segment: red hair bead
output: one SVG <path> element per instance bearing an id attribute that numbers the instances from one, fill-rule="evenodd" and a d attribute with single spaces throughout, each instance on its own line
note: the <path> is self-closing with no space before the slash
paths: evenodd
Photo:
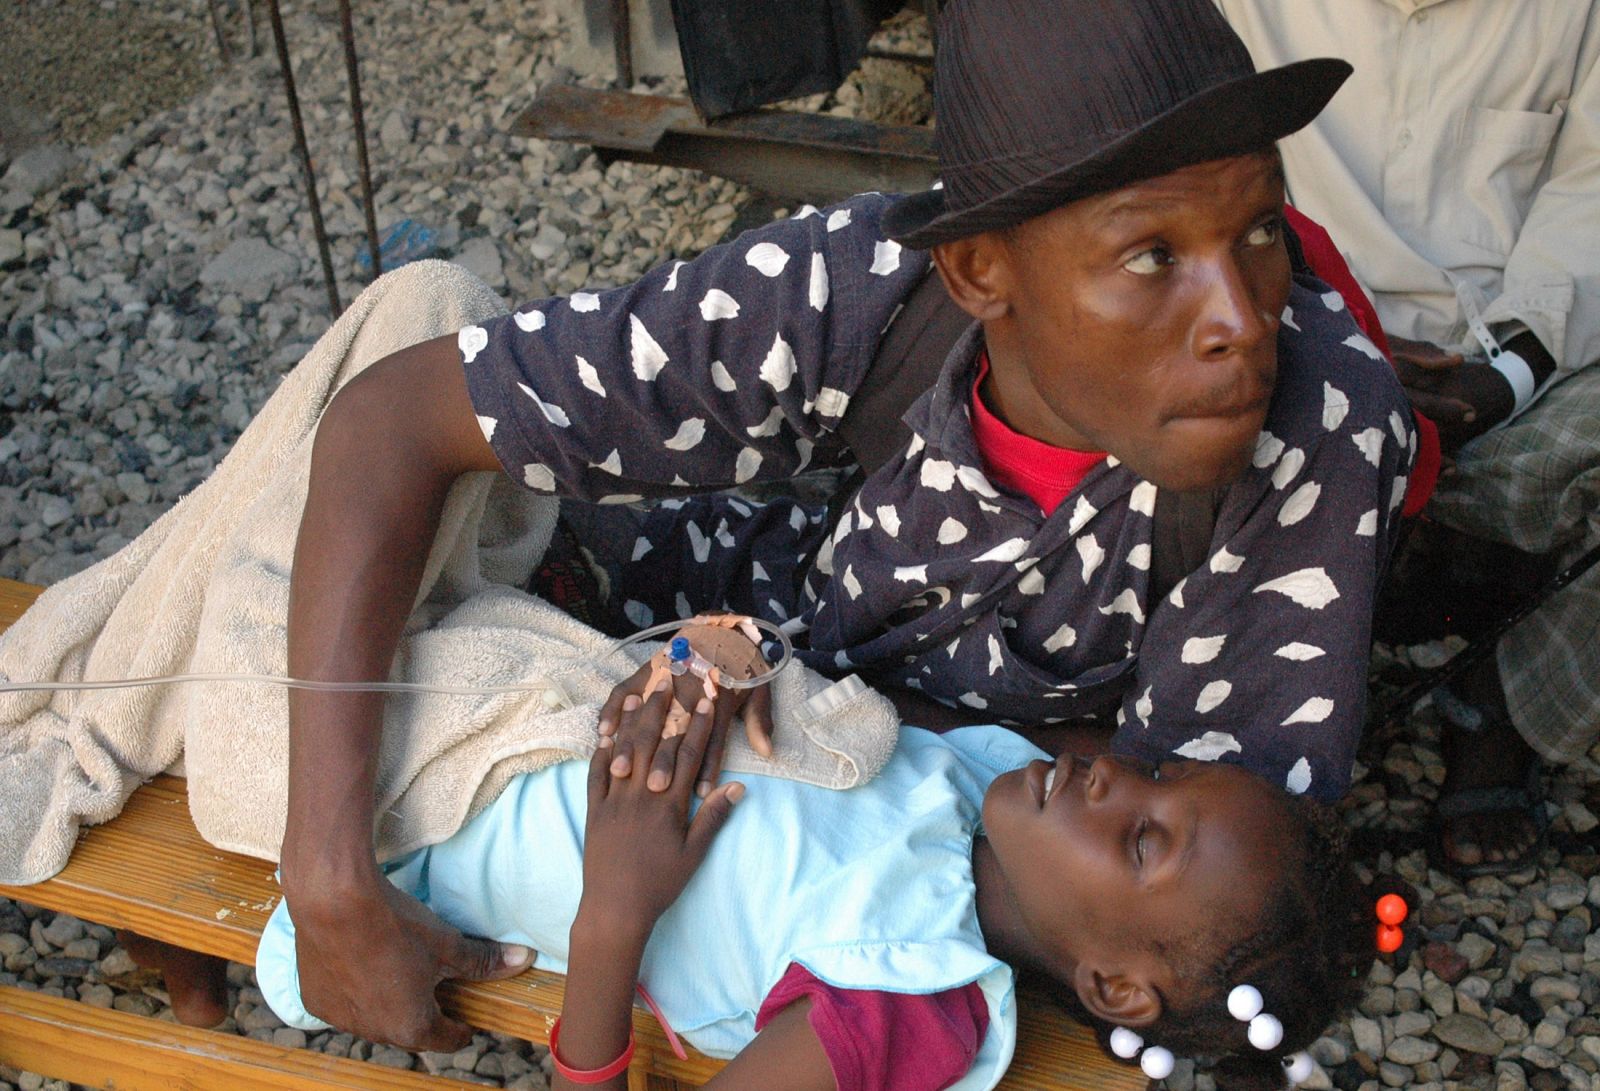
<path id="1" fill-rule="evenodd" d="M 1376 905 L 1376 915 L 1383 924 L 1389 926 L 1398 926 L 1405 920 L 1408 914 L 1408 907 L 1404 899 L 1398 894 L 1391 893 L 1378 898 Z"/>
<path id="2" fill-rule="evenodd" d="M 1384 923 L 1377 926 L 1376 944 L 1379 951 L 1385 953 L 1393 953 L 1402 945 L 1403 933 L 1401 928 L 1395 925 Z"/>

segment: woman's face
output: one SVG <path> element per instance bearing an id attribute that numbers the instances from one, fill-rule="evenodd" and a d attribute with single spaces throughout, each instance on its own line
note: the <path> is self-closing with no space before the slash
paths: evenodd
<path id="1" fill-rule="evenodd" d="M 1110 756 L 1091 761 L 1066 755 L 1056 762 L 1038 761 L 996 779 L 983 801 L 984 827 L 1023 921 L 1041 946 L 1064 961 L 1117 963 L 1135 953 L 1190 951 L 1209 940 L 1230 944 L 1260 918 L 1270 891 L 1283 873 L 1291 838 L 1283 794 L 1261 779 L 1235 766 L 1190 761 L 1167 763 L 1152 771 Z M 1178 983 L 1156 972 L 1153 984 L 1171 990 Z"/>

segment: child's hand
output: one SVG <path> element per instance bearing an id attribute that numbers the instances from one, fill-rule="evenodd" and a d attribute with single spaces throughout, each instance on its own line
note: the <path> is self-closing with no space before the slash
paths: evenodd
<path id="1" fill-rule="evenodd" d="M 620 720 L 614 736 L 603 736 L 591 762 L 584 862 L 584 888 L 578 919 L 623 933 L 632 931 L 645 936 L 684 888 L 745 788 L 736 782 L 720 786 L 708 795 L 691 821 L 689 814 L 694 784 L 715 724 L 710 701 L 702 696 L 695 706 L 686 732 L 662 739 L 671 692 L 662 690 L 643 702 L 631 694 L 620 703 Z M 653 792 L 643 776 L 615 776 L 610 769 L 614 750 L 629 746 L 639 768 L 666 775 L 668 782 Z"/>
<path id="2" fill-rule="evenodd" d="M 770 757 L 772 728 L 770 689 L 764 685 L 751 690 L 720 688 L 713 703 L 711 730 L 698 771 L 692 767 L 686 775 L 697 780 L 699 794 L 704 798 L 720 775 L 729 727 L 734 717 L 742 711 L 747 740 L 758 754 Z M 615 687 L 602 708 L 599 719 L 599 733 L 616 741 L 610 772 L 617 778 L 648 769 L 649 788 L 660 792 L 673 777 L 673 768 L 658 751 L 654 768 L 648 757 L 641 759 L 628 739 L 617 735 L 624 700 L 631 695 L 644 700 L 650 696 L 645 690 L 653 672 L 649 661 L 625 681 Z M 693 709 L 704 692 L 703 680 L 688 673 L 671 679 L 673 703 L 667 724 L 675 718 L 688 719 L 688 709 Z"/>

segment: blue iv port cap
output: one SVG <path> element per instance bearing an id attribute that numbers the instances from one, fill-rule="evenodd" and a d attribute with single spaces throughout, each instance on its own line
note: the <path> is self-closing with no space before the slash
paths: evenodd
<path id="1" fill-rule="evenodd" d="M 675 661 L 684 661 L 690 659 L 692 654 L 689 642 L 686 637 L 679 636 L 672 639 L 669 646 L 669 657 Z"/>

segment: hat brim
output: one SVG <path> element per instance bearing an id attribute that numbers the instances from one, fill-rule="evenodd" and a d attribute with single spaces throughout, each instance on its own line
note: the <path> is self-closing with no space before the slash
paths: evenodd
<path id="1" fill-rule="evenodd" d="M 933 189 L 901 198 L 884 213 L 881 224 L 888 237 L 912 249 L 923 249 L 977 233 L 1009 227 L 1073 201 L 1173 172 L 1187 166 L 1262 150 L 1311 122 L 1354 70 L 1345 60 L 1319 57 L 1214 85 L 1120 137 L 1097 152 L 968 208 L 948 210 L 945 189 Z"/>

